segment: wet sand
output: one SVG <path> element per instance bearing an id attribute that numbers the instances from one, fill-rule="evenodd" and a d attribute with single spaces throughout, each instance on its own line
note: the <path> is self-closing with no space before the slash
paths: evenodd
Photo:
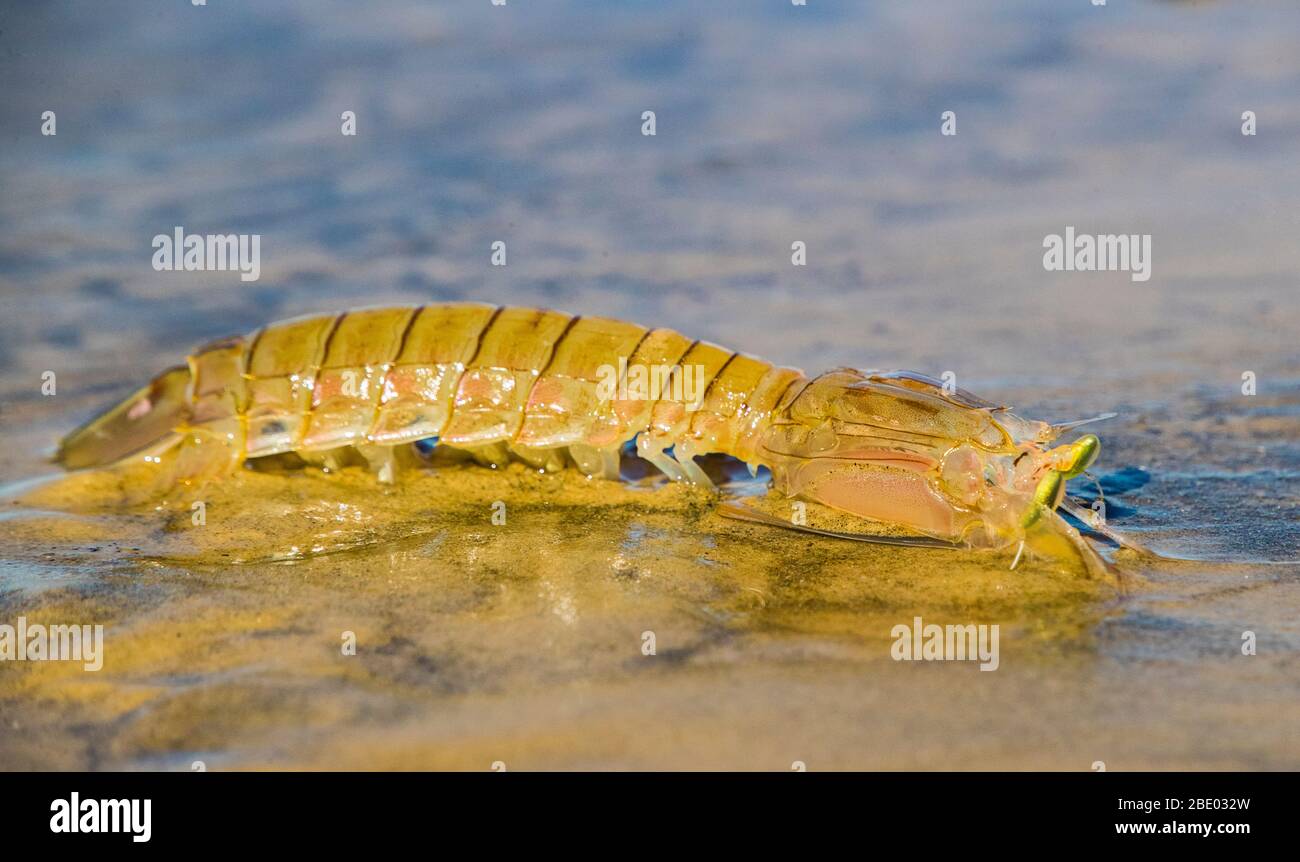
<path id="1" fill-rule="evenodd" d="M 687 3 L 660 8 L 437 11 L 398 5 L 372 16 L 222 4 L 198 28 L 188 6 L 147 15 L 96 9 L 2 12 L 0 71 L 16 85 L 0 106 L 0 436 L 0 481 L 14 483 L 51 473 L 43 457 L 61 434 L 205 341 L 282 316 L 382 303 L 467 299 L 541 305 L 662 325 L 812 371 L 840 364 L 956 372 L 960 386 L 1055 422 L 1118 410 L 1098 431 L 1111 524 L 1170 559 L 1119 557 L 1122 590 L 1039 560 L 885 547 L 823 538 L 720 519 L 709 497 L 685 489 L 474 469 L 410 475 L 386 491 L 359 470 L 245 474 L 203 492 L 208 523 L 192 525 L 188 499 L 124 507 L 112 478 L 84 477 L 0 494 L 0 619 L 105 624 L 104 670 L 63 663 L 0 663 L 0 769 L 350 768 L 523 769 L 944 769 L 1300 769 L 1300 526 L 1300 370 L 1295 201 L 1300 193 L 1300 59 L 1293 50 L 1300 10 L 1281 4 L 1131 4 L 1104 12 L 1028 2 L 989 12 L 958 3 L 700 14 Z M 153 272 L 149 240 L 173 228 L 264 234 L 262 275 Z M 1153 234 L 1153 275 L 1043 272 L 1041 240 L 1064 229 Z M 1001 625 L 1000 665 L 892 661 L 890 629 L 919 615 L 927 622 Z M 57 108 L 59 136 L 43 139 L 31 118 Z M 341 138 L 336 117 L 358 109 L 362 134 Z M 489 244 L 509 240 L 509 267 L 489 266 Z M 940 137 L 938 115 L 957 110 L 959 135 Z M 638 134 L 643 109 L 660 115 L 655 139 Z M 1259 136 L 1238 134 L 1244 109 L 1259 113 Z M 793 240 L 808 242 L 809 266 L 789 266 Z M 507 503 L 507 525 L 490 524 L 492 501 Z M 57 395 L 40 394 L 45 370 L 57 372 Z M 1244 631 L 1256 633 L 1257 655 L 1241 655 Z M 357 655 L 340 653 L 344 631 L 356 633 Z M 1256 374 L 1257 394 L 1241 393 L 1243 372 Z"/>

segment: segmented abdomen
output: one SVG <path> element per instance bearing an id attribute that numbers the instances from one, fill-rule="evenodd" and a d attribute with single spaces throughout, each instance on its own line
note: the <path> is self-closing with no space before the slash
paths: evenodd
<path id="1" fill-rule="evenodd" d="M 192 380 L 191 427 L 240 437 L 245 458 L 291 451 L 316 452 L 347 445 L 397 445 L 436 436 L 444 444 L 468 450 L 503 442 L 522 454 L 568 447 L 576 453 L 614 450 L 643 431 L 654 453 L 676 444 L 679 457 L 720 451 L 753 462 L 757 438 L 782 400 L 803 375 L 677 333 L 604 318 L 576 317 L 553 311 L 456 302 L 412 308 L 370 309 L 272 324 L 251 337 L 218 342 L 189 357 Z M 703 393 L 697 405 L 689 397 Z"/>

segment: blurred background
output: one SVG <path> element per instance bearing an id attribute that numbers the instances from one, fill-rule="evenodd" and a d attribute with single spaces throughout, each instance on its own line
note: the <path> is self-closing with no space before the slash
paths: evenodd
<path id="1" fill-rule="evenodd" d="M 1056 422 L 1116 409 L 1122 416 L 1103 427 L 1102 471 L 1122 471 L 1114 523 L 1174 557 L 1261 566 L 1261 592 L 1205 605 L 1241 575 L 1207 567 L 1191 595 L 1180 586 L 1129 612 L 1121 661 L 1219 627 L 1232 637 L 1264 612 L 1278 648 L 1297 655 L 1299 590 L 1296 480 L 1300 471 L 1300 242 L 1300 6 L 1291 0 L 1192 3 L 1070 0 L 878 2 L 522 2 L 177 2 L 4 4 L 0 20 L 0 480 L 48 473 L 41 458 L 61 433 L 206 341 L 287 316 L 366 305 L 463 299 L 545 306 L 666 326 L 812 372 L 838 364 L 955 372 L 960 386 Z M 1045 273 L 1042 239 L 1069 226 L 1081 233 L 1152 235 L 1152 279 L 1135 284 L 1126 273 Z M 233 272 L 154 272 L 151 240 L 179 226 L 188 232 L 261 234 L 261 279 L 250 284 Z M 1215 761 L 1192 730 L 1184 763 L 1267 766 L 1267 738 Z M 59 398 L 40 395 L 44 370 L 57 372 Z M 508 267 L 490 266 L 490 245 L 507 242 Z M 791 266 L 793 241 L 807 243 L 807 266 Z M 342 112 L 356 112 L 356 136 L 340 135 Z M 42 112 L 56 112 L 57 135 L 41 135 Z M 940 134 L 942 112 L 955 112 L 957 135 Z M 642 135 L 642 112 L 656 112 L 656 135 Z M 1242 135 L 1244 111 L 1257 115 L 1257 135 Z M 1257 394 L 1241 393 L 1245 371 L 1256 375 Z"/>

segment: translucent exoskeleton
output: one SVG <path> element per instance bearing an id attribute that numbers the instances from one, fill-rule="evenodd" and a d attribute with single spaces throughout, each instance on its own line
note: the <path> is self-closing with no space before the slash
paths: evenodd
<path id="1" fill-rule="evenodd" d="M 516 458 L 545 471 L 573 465 L 587 475 L 617 479 L 624 443 L 672 479 L 712 487 L 695 458 L 718 452 L 770 470 L 775 493 L 905 533 L 829 531 L 875 541 L 968 548 L 1078 556 L 1090 573 L 1108 573 L 1108 564 L 1061 515 L 1066 480 L 1085 471 L 1098 455 L 1100 441 L 1089 433 L 1065 445 L 1051 445 L 1080 422 L 1058 425 L 1023 419 L 1001 407 L 916 373 L 838 369 L 813 377 L 665 329 L 547 310 L 450 302 L 416 307 L 365 309 L 274 323 L 248 337 L 233 337 L 207 345 L 62 441 L 57 459 L 70 470 L 140 457 L 166 463 L 166 483 L 212 482 L 250 460 L 293 451 L 311 463 L 333 465 L 344 452 L 361 454 L 381 481 L 393 482 L 415 447 L 463 450 L 485 465 Z M 722 503 L 724 515 L 809 530 L 739 499 Z"/>

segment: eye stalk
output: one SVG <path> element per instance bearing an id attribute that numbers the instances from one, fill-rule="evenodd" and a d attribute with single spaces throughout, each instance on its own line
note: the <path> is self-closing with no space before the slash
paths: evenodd
<path id="1" fill-rule="evenodd" d="M 1092 434 L 1088 434 L 1081 437 L 1069 446 L 1068 456 L 1068 464 L 1063 471 L 1066 479 L 1073 478 L 1081 474 L 1095 462 L 1100 452 L 1100 442 L 1097 436 Z"/>

